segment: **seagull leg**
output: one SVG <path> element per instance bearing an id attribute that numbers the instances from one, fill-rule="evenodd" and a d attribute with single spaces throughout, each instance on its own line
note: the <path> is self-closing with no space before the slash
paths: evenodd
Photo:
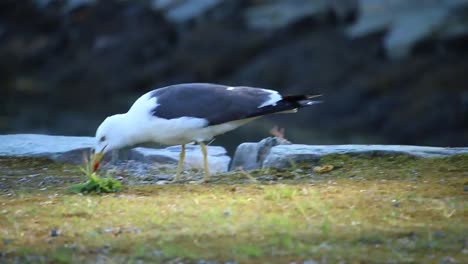
<path id="1" fill-rule="evenodd" d="M 176 182 L 180 181 L 181 175 L 182 169 L 183 171 L 185 156 L 185 144 L 182 144 L 181 147 L 181 151 L 180 153 L 178 165 L 175 177 L 174 178 L 172 181 L 172 182 Z"/>
<path id="2" fill-rule="evenodd" d="M 199 143 L 200 145 L 203 156 L 204 168 L 204 175 L 203 182 L 207 182 L 210 178 L 209 168 L 208 164 L 207 149 L 206 145 L 202 142 Z"/>

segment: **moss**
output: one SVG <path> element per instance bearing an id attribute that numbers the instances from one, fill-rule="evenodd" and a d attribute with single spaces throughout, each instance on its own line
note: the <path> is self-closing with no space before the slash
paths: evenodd
<path id="1" fill-rule="evenodd" d="M 293 168 L 281 170 L 261 170 L 249 172 L 256 182 L 241 173 L 232 173 L 215 176 L 212 182 L 202 185 L 181 184 L 161 186 L 131 186 L 119 193 L 90 196 L 69 195 L 61 188 L 42 191 L 30 191 L 11 196 L 0 196 L 0 242 L 5 261 L 32 262 L 33 257 L 43 260 L 35 262 L 78 263 L 95 261 L 97 256 L 103 256 L 109 261 L 117 263 L 131 263 L 141 260 L 151 262 L 167 262 L 172 261 L 195 262 L 199 260 L 251 262 L 287 262 L 309 260 L 335 262 L 361 262 L 372 263 L 393 262 L 426 263 L 439 262 L 448 257 L 460 263 L 466 262 L 468 224 L 466 192 L 464 188 L 468 181 L 468 156 L 462 156 L 440 159 L 419 159 L 405 156 L 377 157 L 328 156 L 313 164 L 298 164 Z M 319 174 L 313 172 L 314 165 L 334 165 L 333 171 Z M 45 163 L 34 168 L 48 167 L 57 165 Z M 53 229 L 59 235 L 50 236 Z"/>

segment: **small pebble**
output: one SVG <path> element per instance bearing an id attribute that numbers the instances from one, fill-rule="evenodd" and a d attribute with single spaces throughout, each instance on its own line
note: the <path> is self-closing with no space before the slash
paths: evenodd
<path id="1" fill-rule="evenodd" d="M 159 177 L 149 176 L 147 176 L 145 177 L 141 180 L 146 181 L 152 182 L 151 181 L 159 180 Z"/>
<path id="2" fill-rule="evenodd" d="M 196 263 L 201 264 L 216 264 L 217 262 L 202 260 L 200 260 Z"/>
<path id="3" fill-rule="evenodd" d="M 157 176 L 158 180 L 164 180 L 168 181 L 173 179 L 174 177 L 171 175 L 159 175 Z"/>
<path id="4" fill-rule="evenodd" d="M 58 230 L 54 229 L 52 229 L 50 235 L 52 237 L 58 237 L 59 235 Z"/>
<path id="5" fill-rule="evenodd" d="M 93 238 L 98 236 L 99 235 L 95 232 L 90 232 L 87 234 L 89 237 L 93 237 Z"/>
<path id="6" fill-rule="evenodd" d="M 445 237 L 445 234 L 443 232 L 437 231 L 435 232 L 434 233 L 434 237 L 436 238 L 440 238 L 438 239 L 443 238 Z"/>
<path id="7" fill-rule="evenodd" d="M 5 239 L 2 239 L 4 245 L 6 245 L 10 244 L 13 240 L 11 239 L 3 238 Z"/>
<path id="8" fill-rule="evenodd" d="M 464 192 L 468 192 L 468 186 L 464 186 Z"/>
<path id="9" fill-rule="evenodd" d="M 124 179 L 124 177 L 120 176 L 116 177 L 115 179 L 119 181 L 123 181 Z"/>
<path id="10" fill-rule="evenodd" d="M 24 178 L 19 179 L 18 182 L 21 183 L 27 183 L 29 180 L 28 179 L 24 177 Z"/>
<path id="11" fill-rule="evenodd" d="M 110 233 L 114 232 L 114 228 L 110 227 L 111 228 L 105 228 L 104 231 L 106 233 Z"/>
<path id="12" fill-rule="evenodd" d="M 137 228 L 129 228 L 125 230 L 126 232 L 131 233 L 141 233 L 141 229 Z"/>
<path id="13" fill-rule="evenodd" d="M 165 185 L 169 183 L 169 181 L 164 180 L 160 180 L 155 183 L 158 185 Z"/>
<path id="14" fill-rule="evenodd" d="M 443 257 L 440 261 L 439 263 L 442 264 L 456 263 L 457 262 L 453 257 L 447 256 L 445 257 Z"/>
<path id="15" fill-rule="evenodd" d="M 319 246 L 319 248 L 324 249 L 331 249 L 332 247 L 328 244 L 324 242 L 325 243 L 321 243 Z"/>

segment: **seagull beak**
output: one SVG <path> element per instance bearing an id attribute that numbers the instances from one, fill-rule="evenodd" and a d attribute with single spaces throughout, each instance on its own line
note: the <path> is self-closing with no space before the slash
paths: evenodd
<path id="1" fill-rule="evenodd" d="M 99 169 L 100 163 L 102 160 L 104 156 L 104 151 L 107 146 L 107 144 L 99 153 L 95 153 L 94 155 L 93 162 L 93 171 L 91 172 L 95 172 Z"/>

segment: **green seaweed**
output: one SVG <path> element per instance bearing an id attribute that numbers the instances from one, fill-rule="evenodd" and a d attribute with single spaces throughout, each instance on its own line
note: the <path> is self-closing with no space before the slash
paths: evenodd
<path id="1" fill-rule="evenodd" d="M 88 175 L 88 180 L 82 183 L 75 184 L 69 187 L 68 190 L 73 193 L 81 193 L 85 194 L 96 193 L 113 193 L 121 191 L 123 186 L 120 181 L 116 180 L 109 176 L 105 177 L 100 177 L 97 173 L 92 173 Z"/>
<path id="2" fill-rule="evenodd" d="M 84 166 L 79 170 L 88 178 L 85 182 L 72 185 L 68 189 L 69 192 L 76 193 L 88 194 L 95 193 L 113 193 L 118 192 L 122 190 L 122 184 L 120 181 L 113 179 L 109 174 L 104 177 L 100 177 L 94 167 L 96 166 L 95 163 L 96 155 L 91 154 L 89 158 L 84 157 Z"/>

